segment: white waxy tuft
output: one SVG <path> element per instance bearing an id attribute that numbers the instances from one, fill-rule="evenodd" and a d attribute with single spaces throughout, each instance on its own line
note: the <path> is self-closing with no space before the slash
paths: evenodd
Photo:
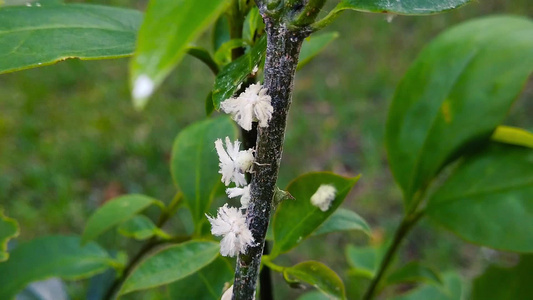
<path id="1" fill-rule="evenodd" d="M 226 189 L 226 194 L 227 194 L 229 198 L 234 198 L 240 196 L 241 209 L 247 209 L 249 205 L 251 197 L 250 196 L 250 185 L 248 185 L 240 189 L 239 187 L 231 188 Z"/>
<path id="2" fill-rule="evenodd" d="M 245 186 L 247 183 L 244 174 L 246 172 L 250 172 L 253 166 L 254 160 L 253 151 L 252 149 L 241 151 L 239 149 L 241 143 L 237 140 L 232 144 L 228 136 L 225 139 L 226 148 L 225 150 L 221 139 L 217 139 L 215 142 L 215 147 L 220 161 L 219 165 L 220 169 L 218 173 L 222 174 L 222 181 L 227 187 L 232 181 L 238 186 Z"/>
<path id="3" fill-rule="evenodd" d="M 206 215 L 212 227 L 211 229 L 211 233 L 216 236 L 223 236 L 223 237 L 220 243 L 221 247 L 220 252 L 222 256 L 228 256 L 233 257 L 240 253 L 245 253 L 248 247 L 254 245 L 254 239 L 251 232 L 247 226 L 245 217 L 239 209 L 230 207 L 226 203 L 223 207 L 219 208 L 216 219 L 207 215 Z"/>
<path id="4" fill-rule="evenodd" d="M 233 296 L 233 285 L 231 285 L 224 293 L 221 298 L 221 300 L 231 300 Z"/>
<path id="5" fill-rule="evenodd" d="M 143 74 L 143 75 L 138 76 L 134 83 L 132 94 L 133 98 L 136 99 L 144 99 L 148 97 L 153 93 L 155 86 L 153 80 L 148 77 L 149 76 Z"/>
<path id="6" fill-rule="evenodd" d="M 322 184 L 312 196 L 311 199 L 311 204 L 319 208 L 324 212 L 328 210 L 331 205 L 331 204 L 335 198 L 337 190 L 334 186 L 327 184 Z"/>
<path id="7" fill-rule="evenodd" d="M 242 93 L 236 98 L 230 98 L 224 101 L 220 105 L 221 109 L 225 112 L 232 115 L 232 118 L 244 129 L 248 131 L 252 129 L 252 122 L 258 122 L 260 127 L 268 127 L 268 122 L 271 120 L 273 112 L 273 108 L 271 104 L 271 97 L 267 93 L 267 89 L 263 88 L 259 82 L 251 85 Z"/>

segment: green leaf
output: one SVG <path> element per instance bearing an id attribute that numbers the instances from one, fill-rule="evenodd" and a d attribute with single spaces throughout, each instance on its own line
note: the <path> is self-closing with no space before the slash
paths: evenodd
<path id="1" fill-rule="evenodd" d="M 252 42 L 257 36 L 257 32 L 261 32 L 264 28 L 264 23 L 257 6 L 253 6 L 248 14 L 245 19 L 243 30 L 243 37 L 244 39 Z"/>
<path id="2" fill-rule="evenodd" d="M 0 74 L 41 66 L 49 65 L 69 58 L 90 59 L 103 59 L 129 56 L 133 52 L 136 34 L 142 18 L 142 14 L 134 10 L 93 5 L 75 4 L 58 4 L 26 7 L 24 6 L 0 7 L 0 62 Z"/>
<path id="3" fill-rule="evenodd" d="M 26 285 L 34 281 L 42 280 L 52 277 L 60 277 L 67 280 L 76 280 L 90 277 L 104 271 L 115 264 L 115 261 L 109 256 L 107 252 L 95 243 L 90 243 L 81 247 L 80 237 L 68 236 L 49 236 L 36 239 L 23 244 L 13 250 L 9 260 L 0 264 L 0 285 L 0 299 L 12 299 L 18 291 L 22 290 Z"/>
<path id="4" fill-rule="evenodd" d="M 188 46 L 186 49 L 186 53 L 196 58 L 201 61 L 209 67 L 213 74 L 217 75 L 219 71 L 219 67 L 217 63 L 211 55 L 205 48 L 194 46 Z"/>
<path id="5" fill-rule="evenodd" d="M 384 243 L 383 245 L 379 246 L 356 247 L 352 245 L 348 245 L 346 249 L 346 255 L 348 263 L 353 269 L 353 273 L 358 275 L 369 279 L 373 278 L 377 271 L 385 254 L 386 248 Z"/>
<path id="6" fill-rule="evenodd" d="M 248 44 L 242 39 L 231 39 L 220 46 L 216 52 L 215 51 L 214 57 L 215 61 L 220 65 L 224 65 L 230 62 L 231 60 L 231 54 L 233 49 L 241 47 L 244 47 Z"/>
<path id="7" fill-rule="evenodd" d="M 219 162 L 217 154 L 214 149 L 214 143 L 218 138 L 223 139 L 228 135 L 233 141 L 237 135 L 237 130 L 233 122 L 227 117 L 218 117 L 220 118 L 206 120 L 195 123 L 182 130 L 175 139 L 172 151 L 171 164 L 171 171 L 174 181 L 183 193 L 185 202 L 191 211 L 192 217 L 198 231 L 200 228 L 199 224 L 206 221 L 205 215 L 221 182 L 219 172 Z"/>
<path id="8" fill-rule="evenodd" d="M 132 218 L 128 220 L 121 224 L 118 228 L 118 232 L 124 236 L 135 239 L 140 240 L 145 240 L 155 235 L 167 239 L 171 237 L 160 229 L 147 217 L 143 215 L 137 215 Z"/>
<path id="9" fill-rule="evenodd" d="M 170 283 L 186 277 L 198 271 L 213 261 L 218 256 L 219 248 L 219 244 L 215 242 L 205 241 L 191 241 L 184 243 L 165 247 L 143 261 L 133 270 L 131 274 L 125 281 L 119 294 L 125 294 L 134 291 L 148 289 Z"/>
<path id="10" fill-rule="evenodd" d="M 503 120 L 533 69 L 533 22 L 524 18 L 500 16 L 470 21 L 455 27 L 442 34 L 429 45 L 419 56 L 398 86 L 389 113 L 386 129 L 386 144 L 390 166 L 393 174 L 403 191 L 406 209 L 411 209 L 417 192 L 423 191 L 440 170 L 447 164 L 466 151 L 488 141 L 492 133 Z"/>
<path id="11" fill-rule="evenodd" d="M 213 91 L 213 102 L 216 109 L 219 110 L 221 102 L 233 96 L 233 94 L 237 91 L 239 87 L 248 77 L 252 72 L 255 66 L 259 66 L 264 58 L 266 47 L 266 37 L 263 36 L 246 54 L 225 66 L 217 76 L 215 80 Z"/>
<path id="12" fill-rule="evenodd" d="M 363 232 L 368 236 L 372 235 L 370 227 L 363 218 L 356 213 L 350 210 L 339 208 L 312 234 L 317 235 L 329 233 L 339 231 L 344 231 L 359 230 Z"/>
<path id="13" fill-rule="evenodd" d="M 524 129 L 506 126 L 498 126 L 494 132 L 491 138 L 492 140 L 497 142 L 533 148 L 533 133 L 530 132 Z"/>
<path id="14" fill-rule="evenodd" d="M 227 1 L 221 0 L 162 0 L 158 1 L 149 1 L 144 20 L 140 29 L 136 50 L 131 65 L 130 72 L 134 105 L 138 108 L 143 108 L 146 104 L 154 89 L 158 87 L 179 62 L 185 53 L 188 44 L 198 37 L 207 27 L 211 23 L 216 19 L 226 6 Z"/>
<path id="15" fill-rule="evenodd" d="M 498 249 L 520 252 L 533 252 L 533 149 L 501 144 L 494 144 L 479 153 L 466 157 L 439 189 L 430 197 L 427 209 L 427 215 L 434 221 L 450 230 L 461 237 L 471 242 Z"/>
<path id="16" fill-rule="evenodd" d="M 309 292 L 299 297 L 298 296 L 298 300 L 330 300 L 330 298 L 321 292 L 319 291 L 315 291 L 313 292 Z"/>
<path id="17" fill-rule="evenodd" d="M 210 91 L 207 96 L 205 100 L 205 112 L 207 117 L 209 117 L 214 111 L 214 107 L 212 99 L 212 91 Z"/>
<path id="18" fill-rule="evenodd" d="M 101 207 L 89 218 L 82 237 L 82 242 L 85 243 L 88 241 L 96 239 L 100 235 L 115 226 L 131 218 L 152 204 L 162 205 L 158 200 L 142 195 L 133 194 L 129 195 L 126 195 L 115 198 L 107 202 Z"/>
<path id="19" fill-rule="evenodd" d="M 8 217 L 4 214 L 3 208 L 0 207 L 0 262 L 6 261 L 9 257 L 9 253 L 7 252 L 7 248 L 9 240 L 14 238 L 18 236 L 20 232 L 19 233 L 19 228 L 18 224 L 15 220 Z"/>
<path id="20" fill-rule="evenodd" d="M 230 34 L 229 23 L 227 18 L 225 15 L 221 15 L 217 20 L 214 25 L 213 29 L 212 38 L 213 51 L 217 51 L 221 45 L 230 40 L 231 39 Z"/>
<path id="21" fill-rule="evenodd" d="M 300 69 L 308 63 L 316 56 L 321 52 L 334 40 L 339 36 L 338 32 L 327 32 L 329 33 L 318 34 L 314 34 L 304 40 L 301 49 L 297 69 L 298 70 Z"/>
<path id="22" fill-rule="evenodd" d="M 224 286 L 232 282 L 234 273 L 232 266 L 226 259 L 219 257 L 210 264 L 191 275 L 185 278 L 173 283 L 168 286 L 168 290 L 170 299 L 184 299 L 207 300 L 220 300 Z"/>
<path id="23" fill-rule="evenodd" d="M 471 298 L 473 300 L 484 300 L 488 299 L 493 300 L 524 299 L 530 299 L 533 294 L 533 286 L 531 283 L 531 276 L 533 268 L 533 255 L 525 255 L 521 257 L 519 264 L 511 268 L 505 268 L 492 265 L 480 276 L 474 280 Z"/>
<path id="24" fill-rule="evenodd" d="M 472 0 L 449 0 L 445 1 L 425 0 L 348 0 L 342 0 L 334 10 L 344 10 L 348 9 L 365 12 L 382 13 L 388 13 L 406 15 L 418 15 L 433 14 L 454 9 L 466 4 Z"/>
<path id="25" fill-rule="evenodd" d="M 0 7 L 7 6 L 31 6 L 40 7 L 48 5 L 53 5 L 62 4 L 65 2 L 61 0 L 0 0 Z"/>
<path id="26" fill-rule="evenodd" d="M 463 295 L 464 291 L 463 283 L 461 277 L 457 274 L 453 272 L 450 272 L 443 274 L 443 280 L 444 286 L 424 285 L 405 294 L 394 298 L 391 300 L 459 300 L 464 299 Z M 485 298 L 488 300 L 494 298 Z"/>
<path id="27" fill-rule="evenodd" d="M 386 285 L 390 285 L 409 282 L 422 282 L 430 284 L 439 285 L 443 284 L 442 280 L 437 272 L 419 262 L 411 262 L 395 270 L 387 276 L 385 283 Z"/>
<path id="28" fill-rule="evenodd" d="M 335 272 L 325 265 L 316 261 L 307 261 L 284 269 L 283 273 L 285 278 L 289 282 L 302 281 L 310 284 L 329 296 L 333 299 L 346 299 L 345 294 L 345 290 L 343 282 Z"/>
<path id="29" fill-rule="evenodd" d="M 330 173 L 324 172 L 310 173 L 301 176 L 292 181 L 286 189 L 295 199 L 283 201 L 276 210 L 273 220 L 274 243 L 271 256 L 274 257 L 291 249 L 296 246 L 304 239 L 310 235 L 341 205 L 348 193 L 359 179 L 359 176 L 354 178 L 347 178 Z M 334 186 L 337 191 L 335 198 L 326 212 L 322 211 L 317 207 L 311 204 L 310 198 L 322 184 L 328 184 Z"/>

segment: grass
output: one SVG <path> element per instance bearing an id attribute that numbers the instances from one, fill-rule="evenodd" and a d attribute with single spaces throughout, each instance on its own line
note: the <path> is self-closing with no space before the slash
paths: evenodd
<path id="1" fill-rule="evenodd" d="M 85 62 L 70 60 L 51 66 L 0 76 L 0 204 L 6 207 L 6 213 L 20 222 L 22 240 L 53 233 L 81 233 L 88 216 L 106 200 L 123 193 L 142 193 L 169 202 L 175 190 L 170 175 L 168 161 L 173 139 L 184 126 L 204 117 L 204 99 L 212 85 L 213 77 L 208 68 L 187 56 L 155 95 L 144 112 L 139 113 L 132 108 L 127 85 L 127 59 Z M 476 3 L 447 14 L 424 17 L 397 17 L 389 24 L 383 15 L 346 12 L 327 31 L 339 31 L 340 37 L 297 75 L 279 183 L 282 187 L 295 177 L 308 171 L 329 170 L 345 175 L 364 174 L 347 201 L 347 206 L 354 209 L 367 219 L 377 233 L 390 231 L 398 222 L 402 210 L 400 191 L 394 184 L 388 168 L 383 144 L 384 126 L 388 105 L 398 82 L 423 46 L 444 29 L 474 17 L 497 13 L 533 15 L 533 9 L 528 0 L 502 1 L 493 0 Z M 424 222 L 411 237 L 403 251 L 404 258 L 422 258 L 440 270 L 459 265 L 466 274 L 473 274 L 478 263 L 479 248 L 464 244 L 451 235 Z M 340 274 L 345 263 L 343 254 L 335 250 L 354 240 L 362 240 L 360 236 L 332 234 L 326 238 L 327 244 L 315 238 L 298 248 L 297 260 L 326 258 Z M 533 96 L 533 89 L 529 83 L 506 123 L 533 129 L 533 103 L 524 101 Z M 90 3 L 110 4 L 142 8 L 144 1 L 85 1 Z M 288 291 L 281 287 L 278 295 L 285 295 Z M 206 34 L 199 43 L 205 43 L 209 38 Z M 460 249 L 451 256 L 450 249 Z"/>

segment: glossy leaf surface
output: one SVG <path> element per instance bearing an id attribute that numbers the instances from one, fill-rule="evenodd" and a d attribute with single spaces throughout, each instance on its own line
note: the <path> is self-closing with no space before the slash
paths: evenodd
<path id="1" fill-rule="evenodd" d="M 214 22 L 225 6 L 227 2 L 222 0 L 162 0 L 158 1 L 150 1 L 140 30 L 136 49 L 131 66 L 131 78 L 135 107 L 143 108 L 153 90 L 159 86 L 184 55 L 188 44 L 198 37 L 201 32 L 205 30 L 210 23 Z M 139 86 L 139 78 L 145 78 L 152 83 L 149 89 L 142 90 Z"/>
<path id="2" fill-rule="evenodd" d="M 207 300 L 219 300 L 222 294 L 223 289 L 226 283 L 232 283 L 234 272 L 232 266 L 228 261 L 221 257 L 219 257 L 210 264 L 193 274 L 173 283 L 168 286 L 169 295 L 171 299 L 184 299 Z"/>
<path id="3" fill-rule="evenodd" d="M 455 273 L 450 272 L 443 275 L 443 286 L 428 285 L 424 285 L 420 287 L 408 292 L 403 295 L 394 298 L 391 300 L 457 300 L 464 299 L 463 295 L 465 291 L 464 285 L 460 276 Z"/>
<path id="4" fill-rule="evenodd" d="M 233 141 L 238 133 L 232 120 L 226 117 L 218 117 L 220 118 L 206 120 L 195 123 L 182 130 L 175 139 L 172 151 L 171 164 L 171 171 L 174 181 L 182 192 L 184 196 L 184 200 L 191 211 L 194 223 L 197 225 L 207 220 L 204 214 L 206 213 L 218 188 L 221 184 L 221 176 L 218 172 L 219 168 L 219 161 L 218 156 L 215 150 L 214 142 L 219 138 L 223 140 L 227 135 Z"/>
<path id="5" fill-rule="evenodd" d="M 390 109 L 386 129 L 386 144 L 390 166 L 394 176 L 404 193 L 405 206 L 409 209 L 417 192 L 424 189 L 442 168 L 465 151 L 489 140 L 494 130 L 504 119 L 509 109 L 519 93 L 533 68 L 533 22 L 525 18 L 502 16 L 470 21 L 448 30 L 433 41 L 422 52 L 407 73 L 398 87 Z"/>
<path id="6" fill-rule="evenodd" d="M 347 9 L 366 12 L 381 13 L 388 13 L 406 15 L 420 15 L 437 13 L 453 9 L 466 4 L 471 0 L 448 0 L 444 1 L 440 0 L 342 0 L 336 9 L 339 10 L 343 10 Z"/>
<path id="7" fill-rule="evenodd" d="M 504 126 L 498 126 L 494 132 L 491 138 L 492 140 L 497 142 L 533 148 L 533 133 L 530 132 L 524 129 L 514 127 Z"/>
<path id="8" fill-rule="evenodd" d="M 348 245 L 346 249 L 346 255 L 348 263 L 353 269 L 353 273 L 370 279 L 374 277 L 384 256 L 387 247 L 382 246 L 378 247 L 369 246 L 363 247 L 356 247 L 352 245 Z"/>
<path id="9" fill-rule="evenodd" d="M 36 6 L 35 2 L 31 7 L 24 6 L 0 7 L 0 66 L 0 74 L 40 66 L 49 65 L 69 58 L 90 59 L 98 59 L 124 57 L 133 54 L 136 36 L 142 17 L 141 13 L 135 10 L 94 5 L 76 4 L 55 4 Z"/>
<path id="10" fill-rule="evenodd" d="M 343 282 L 335 272 L 325 265 L 316 261 L 306 261 L 308 262 L 303 262 L 288 268 L 284 268 L 284 276 L 289 282 L 302 281 L 307 283 L 315 287 L 327 295 L 332 299 L 345 299 L 345 290 Z"/>
<path id="11" fill-rule="evenodd" d="M 370 237 L 371 231 L 370 227 L 368 224 L 363 218 L 356 213 L 350 210 L 339 208 L 312 234 L 317 235 L 340 231 L 345 231 L 360 230 Z"/>
<path id="12" fill-rule="evenodd" d="M 438 285 L 442 285 L 442 280 L 439 275 L 432 269 L 424 265 L 419 262 L 411 262 L 395 270 L 387 276 L 385 283 L 389 285 L 410 282 L 422 282 L 430 284 Z"/>
<path id="13" fill-rule="evenodd" d="M 201 241 L 192 241 L 181 244 L 173 245 L 160 250 L 140 263 L 132 272 L 130 276 L 126 279 L 119 294 L 125 294 L 134 291 L 147 289 L 159 286 L 179 280 L 188 276 L 203 268 L 211 262 L 218 256 L 219 248 L 219 244 L 215 242 Z"/>
<path id="14" fill-rule="evenodd" d="M 115 226 L 131 218 L 149 206 L 158 203 L 159 201 L 155 199 L 142 195 L 131 194 L 115 198 L 107 202 L 92 215 L 87 222 L 82 238 L 83 243 L 95 239 L 100 235 Z"/>
<path id="15" fill-rule="evenodd" d="M 34 281 L 43 280 L 50 277 L 60 277 L 64 279 L 71 280 L 87 278 L 104 271 L 116 262 L 108 255 L 106 251 L 93 242 L 81 247 L 80 237 L 68 236 L 50 236 L 35 239 L 29 242 L 22 244 L 13 250 L 8 261 L 0 264 L 0 285 L 0 299 L 12 299 L 18 291 L 23 289 L 27 284 Z"/>
<path id="16" fill-rule="evenodd" d="M 239 87 L 248 77 L 252 72 L 255 66 L 259 66 L 264 59 L 266 48 L 266 38 L 262 36 L 256 43 L 247 53 L 236 60 L 226 65 L 216 77 L 213 90 L 213 102 L 216 109 L 220 109 L 220 103 L 229 98 L 237 91 Z"/>
<path id="17" fill-rule="evenodd" d="M 488 268 L 483 274 L 474 280 L 471 299 L 474 300 L 483 300 L 487 299 L 496 300 L 519 299 L 529 299 L 533 293 L 533 286 L 531 283 L 531 276 L 533 268 L 533 255 L 525 255 L 520 258 L 520 262 L 515 266 L 510 268 L 506 268 L 493 265 Z"/>
<path id="18" fill-rule="evenodd" d="M 127 237 L 133 238 L 139 240 L 144 240 L 149 238 L 155 235 L 159 234 L 165 235 L 149 218 L 143 215 L 137 215 L 132 218 L 128 220 L 121 224 L 118 228 L 118 232 L 123 235 Z"/>
<path id="19" fill-rule="evenodd" d="M 314 34 L 307 38 L 302 45 L 300 53 L 299 58 L 297 69 L 298 70 L 300 69 L 312 60 L 316 56 L 321 52 L 332 42 L 340 35 L 336 32 L 327 32 L 329 33 Z"/>
<path id="20" fill-rule="evenodd" d="M 533 252 L 533 149 L 495 143 L 482 152 L 466 157 L 445 182 L 433 195 L 429 200 L 427 208 L 427 215 L 434 221 L 450 230 L 461 237 L 471 242 L 498 249 L 521 252 Z"/>
<path id="21" fill-rule="evenodd" d="M 19 228 L 18 224 L 15 220 L 4 215 L 3 209 L 0 206 L 0 263 L 8 259 L 9 255 L 7 251 L 7 245 L 10 239 L 16 238 L 19 234 Z"/>
<path id="22" fill-rule="evenodd" d="M 305 174 L 299 177 L 290 183 L 286 190 L 296 199 L 294 200 L 286 200 L 281 203 L 276 210 L 273 220 L 274 243 L 271 256 L 274 257 L 291 249 L 299 244 L 300 242 L 311 234 L 341 205 L 348 193 L 355 184 L 359 177 L 351 178 L 347 178 L 336 175 L 332 173 L 321 172 Z M 322 211 L 317 207 L 312 205 L 310 200 L 312 196 L 322 184 L 328 184 L 334 186 L 337 190 L 335 198 L 327 211 Z"/>

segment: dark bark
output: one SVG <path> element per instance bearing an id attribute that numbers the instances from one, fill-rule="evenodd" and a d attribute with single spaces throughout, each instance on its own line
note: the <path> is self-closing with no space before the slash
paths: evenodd
<path id="1" fill-rule="evenodd" d="M 264 85 L 272 99 L 272 105 L 275 110 L 267 128 L 258 127 L 255 173 L 251 183 L 251 203 L 247 211 L 247 222 L 255 240 L 255 246 L 248 248 L 247 253 L 239 255 L 237 263 L 233 293 L 233 300 L 253 299 L 255 291 L 264 244 L 271 213 L 271 209 L 283 147 L 283 142 L 285 134 L 287 116 L 291 102 L 294 76 L 302 43 L 307 34 L 305 30 L 300 29 L 293 31 L 289 30 L 283 23 L 264 15 L 267 37 L 267 45 L 265 67 L 265 78 Z"/>

